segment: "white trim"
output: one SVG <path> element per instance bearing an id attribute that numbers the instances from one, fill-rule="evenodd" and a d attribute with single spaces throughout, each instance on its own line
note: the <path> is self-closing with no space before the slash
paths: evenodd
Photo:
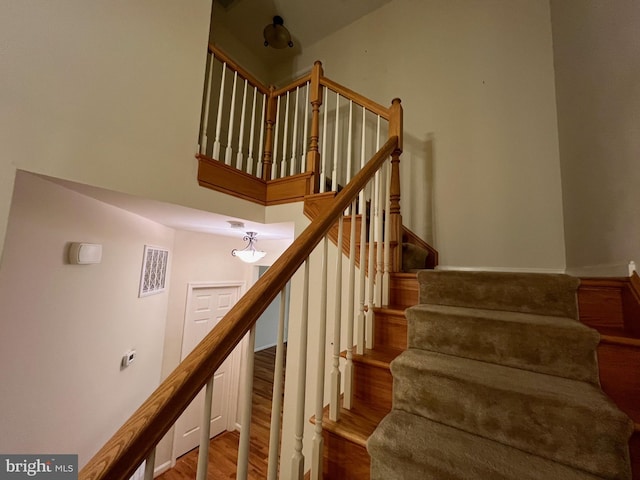
<path id="1" fill-rule="evenodd" d="M 565 269 L 561 268 L 541 268 L 529 267 L 525 268 L 513 267 L 498 267 L 476 266 L 472 267 L 445 265 L 438 265 L 434 270 L 449 271 L 478 271 L 499 272 L 522 273 L 536 273 L 559 274 L 565 273 Z"/>
<path id="2" fill-rule="evenodd" d="M 261 346 L 257 349 L 254 350 L 254 353 L 262 351 L 266 349 L 271 348 L 277 346 L 277 343 L 274 343 L 262 346 Z"/>
<path id="3" fill-rule="evenodd" d="M 171 467 L 172 469 L 172 465 L 173 461 L 169 460 L 158 466 L 158 467 L 154 468 L 154 478 L 164 473 L 170 469 Z"/>
<path id="4" fill-rule="evenodd" d="M 629 262 L 624 262 L 576 267 L 568 267 L 567 272 L 572 275 L 582 277 L 626 277 L 631 275 L 635 269 L 635 262 L 631 261 Z"/>

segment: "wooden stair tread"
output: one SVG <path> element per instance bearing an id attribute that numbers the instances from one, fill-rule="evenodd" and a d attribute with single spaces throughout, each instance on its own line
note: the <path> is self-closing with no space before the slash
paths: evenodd
<path id="1" fill-rule="evenodd" d="M 361 406 L 357 408 L 350 410 L 340 407 L 339 414 L 339 420 L 334 422 L 329 417 L 329 406 L 324 408 L 322 424 L 324 430 L 333 434 L 341 437 L 361 447 L 366 448 L 366 442 L 384 416 L 389 412 L 379 408 Z M 315 425 L 315 416 L 309 420 Z"/>
<path id="2" fill-rule="evenodd" d="M 600 336 L 601 343 L 604 343 L 616 345 L 622 345 L 640 348 L 640 338 L 637 337 L 630 334 L 628 335 L 621 335 L 619 334 L 615 335 L 611 335 L 605 334 L 601 332 L 601 338 Z"/>
<path id="3" fill-rule="evenodd" d="M 386 305 L 388 306 L 374 307 L 374 313 L 379 313 L 393 315 L 404 316 L 404 311 L 411 306 L 403 305 Z"/>
<path id="4" fill-rule="evenodd" d="M 365 349 L 364 354 L 360 355 L 356 353 L 353 354 L 352 360 L 357 363 L 365 364 L 381 368 L 388 368 L 391 361 L 397 357 L 404 350 L 400 349 L 387 347 L 382 347 L 374 349 Z M 346 359 L 346 351 L 342 351 L 341 356 Z"/>

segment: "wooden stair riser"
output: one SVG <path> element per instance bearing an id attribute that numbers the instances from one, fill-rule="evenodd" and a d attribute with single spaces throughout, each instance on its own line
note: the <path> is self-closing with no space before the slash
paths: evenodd
<path id="1" fill-rule="evenodd" d="M 629 442 L 632 474 L 632 479 L 640 479 L 640 429 L 636 428 Z"/>
<path id="2" fill-rule="evenodd" d="M 374 348 L 389 347 L 404 350 L 407 348 L 407 321 L 403 311 L 393 312 L 375 309 L 374 342 Z"/>
<path id="3" fill-rule="evenodd" d="M 391 410 L 392 404 L 392 391 L 393 379 L 389 367 L 380 366 L 358 361 L 354 361 L 354 388 L 353 407 L 373 407 L 387 410 Z"/>
<path id="4" fill-rule="evenodd" d="M 640 376 L 640 346 L 614 344 L 602 341 L 598 347 L 598 361 L 600 373 L 600 380 L 603 391 L 636 423 L 640 423 Z"/>
<path id="5" fill-rule="evenodd" d="M 370 458 L 365 447 L 354 443 L 339 435 L 324 429 L 323 434 L 324 443 L 323 468 L 323 478 L 327 480 L 368 480 L 370 477 L 369 473 L 370 465 Z"/>
<path id="6" fill-rule="evenodd" d="M 417 305 L 419 301 L 419 285 L 415 274 L 403 273 L 399 274 L 391 274 L 389 297 L 389 305 L 407 307 Z"/>

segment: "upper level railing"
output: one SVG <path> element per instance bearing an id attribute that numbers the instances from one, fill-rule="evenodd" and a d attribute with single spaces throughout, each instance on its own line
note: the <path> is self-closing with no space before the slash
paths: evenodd
<path id="1" fill-rule="evenodd" d="M 207 475 L 211 397 L 214 373 L 249 332 L 244 391 L 251 392 L 253 349 L 256 321 L 304 263 L 302 306 L 299 316 L 299 338 L 288 338 L 288 352 L 299 352 L 292 363 L 297 365 L 297 376 L 287 377 L 297 395 L 295 405 L 289 413 L 295 416 L 294 449 L 292 457 L 280 458 L 280 414 L 284 379 L 282 375 L 284 310 L 281 309 L 277 346 L 269 451 L 269 480 L 275 480 L 283 468 L 292 473 L 283 477 L 302 480 L 305 472 L 304 440 L 305 405 L 313 403 L 316 420 L 312 442 L 311 479 L 322 479 L 322 423 L 325 383 L 331 384 L 329 418 L 337 421 L 342 394 L 342 407 L 350 408 L 353 395 L 353 349 L 362 352 L 373 340 L 373 308 L 387 303 L 389 273 L 397 270 L 401 229 L 399 177 L 399 162 L 402 151 L 402 109 L 398 98 L 386 109 L 326 80 L 322 88 L 335 92 L 338 104 L 342 95 L 350 95 L 350 112 L 354 103 L 376 115 L 375 151 L 367 162 L 362 161 L 341 190 L 291 245 L 99 451 L 80 472 L 80 480 L 126 480 L 146 460 L 145 480 L 152 479 L 156 446 L 202 389 L 206 387 L 205 408 L 201 431 L 197 479 L 205 479 Z M 302 165 L 300 158 L 307 158 L 307 167 L 320 168 L 319 115 L 311 116 L 309 149 L 289 150 L 279 163 L 269 161 L 268 148 L 277 120 L 272 108 L 278 98 L 300 97 L 300 87 L 307 84 L 303 80 L 278 92 L 270 88 L 271 96 L 246 73 L 227 59 L 223 63 L 234 66 L 234 84 L 241 77 L 243 95 L 239 126 L 245 127 L 263 114 L 256 108 L 261 98 L 266 120 L 259 134 L 226 134 L 226 138 L 242 140 L 236 145 L 256 145 L 256 138 L 265 139 L 262 161 L 251 165 L 254 149 L 234 149 L 231 143 L 221 143 L 223 129 L 220 122 L 224 115 L 215 114 L 217 124 L 208 131 L 203 119 L 202 150 L 222 153 L 253 174 L 262 167 L 261 175 L 271 178 L 274 164 L 280 172 L 291 173 L 292 165 Z M 312 340 L 318 343 L 315 371 L 307 371 L 309 307 L 309 284 L 320 285 L 318 314 L 319 334 Z M 241 398 L 242 425 L 238 457 L 237 478 L 246 479 L 248 475 L 251 393 Z M 338 244 L 333 280 L 329 280 L 331 268 L 328 264 L 329 231 L 337 224 Z M 310 255 L 321 242 L 321 266 L 318 278 L 310 278 Z M 324 93 L 318 88 L 308 90 L 311 113 L 318 113 Z M 342 248 L 344 225 L 349 225 L 348 268 L 344 274 Z M 381 136 L 378 126 L 384 113 L 388 122 L 386 142 L 378 149 Z M 315 399 L 306 400 L 307 378 L 316 376 Z M 333 333 L 328 328 L 327 305 L 333 296 Z M 310 76 L 310 84 L 321 78 L 321 67 L 317 62 Z M 304 128 L 287 130 L 286 138 L 297 138 L 297 131 L 305 132 Z M 215 132 L 214 142 L 209 146 L 206 131 Z M 347 360 L 341 364 L 339 350 L 345 347 Z M 356 244 L 359 238 L 359 270 L 356 266 Z M 249 102 L 243 92 L 251 89 L 254 93 Z M 324 358 L 327 351 L 333 352 L 329 362 Z M 206 91 L 211 92 L 211 81 L 206 82 Z M 336 189 L 339 177 L 330 184 Z M 210 103 L 210 95 L 206 94 L 205 104 Z M 249 123 L 244 112 L 251 112 Z M 364 205 L 370 206 L 368 217 Z"/>
<path id="2" fill-rule="evenodd" d="M 377 150 L 383 138 L 388 138 L 389 109 L 326 77 L 320 62 L 314 64 L 310 73 L 279 89 L 264 85 L 215 46 L 209 46 L 205 91 L 202 111 L 199 153 L 267 181 L 305 173 L 314 174 L 313 192 L 337 191 L 349 181 L 352 177 Z"/>

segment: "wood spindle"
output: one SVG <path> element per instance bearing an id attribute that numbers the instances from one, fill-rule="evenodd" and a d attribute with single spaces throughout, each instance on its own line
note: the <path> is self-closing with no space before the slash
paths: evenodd
<path id="1" fill-rule="evenodd" d="M 276 179 L 278 175 L 277 158 L 279 142 L 279 136 L 280 104 L 281 99 L 280 95 L 277 99 L 276 107 L 275 126 L 275 138 L 273 144 L 273 164 L 271 170 L 271 180 Z"/>
<path id="2" fill-rule="evenodd" d="M 400 159 L 403 149 L 403 111 L 400 98 L 394 98 L 390 109 L 389 136 L 398 136 L 398 143 L 396 148 L 391 155 L 390 203 L 389 209 L 390 219 L 390 240 L 392 247 L 390 268 L 392 272 L 400 272 L 402 269 L 402 221 L 400 203 Z"/>
<path id="3" fill-rule="evenodd" d="M 246 79 L 244 81 L 243 96 L 241 109 L 241 113 L 240 128 L 238 140 L 238 149 L 236 161 L 236 168 L 242 171 L 244 159 L 243 152 L 244 139 L 245 121 L 245 115 L 247 95 L 247 89 L 248 83 Z"/>
<path id="4" fill-rule="evenodd" d="M 153 480 L 154 476 L 154 472 L 156 455 L 156 451 L 157 447 L 154 447 L 146 459 L 145 462 L 144 480 Z"/>
<path id="5" fill-rule="evenodd" d="M 280 177 L 283 178 L 287 176 L 287 156 L 288 138 L 289 116 L 289 112 L 290 100 L 289 98 L 290 92 L 286 92 L 286 97 L 284 125 L 284 130 L 282 146 L 283 150 L 281 165 Z"/>
<path id="6" fill-rule="evenodd" d="M 297 139 L 298 129 L 298 122 L 299 100 L 299 87 L 296 87 L 295 101 L 294 118 L 293 122 L 292 145 L 291 157 L 289 166 L 290 170 L 289 174 L 294 176 L 297 163 L 297 145 L 298 137 Z"/>
<path id="7" fill-rule="evenodd" d="M 375 272 L 374 253 L 375 243 L 374 239 L 375 235 L 374 226 L 375 228 L 374 212 L 377 195 L 376 177 L 370 183 L 369 206 L 369 227 L 368 236 L 369 240 L 368 245 L 367 278 L 367 287 L 366 301 L 367 309 L 365 317 L 365 342 L 366 348 L 372 349 L 374 347 L 373 343 L 374 337 L 373 328 L 374 330 L 374 309 L 375 305 L 374 298 L 374 284 Z"/>
<path id="8" fill-rule="evenodd" d="M 281 430 L 281 420 L 283 392 L 284 346 L 284 331 L 287 300 L 286 287 L 280 292 L 280 309 L 277 333 L 276 354 L 274 369 L 274 378 L 272 394 L 272 406 L 270 426 L 270 435 L 268 461 L 268 480 L 277 480 L 280 452 Z"/>
<path id="9" fill-rule="evenodd" d="M 222 113 L 224 102 L 225 83 L 226 67 L 226 62 L 223 62 L 222 67 L 222 71 L 220 89 L 219 94 L 217 114 L 216 121 L 216 126 L 214 144 L 212 155 L 213 159 L 220 160 L 220 150 L 221 146 L 220 141 L 221 127 L 222 117 Z"/>
<path id="10" fill-rule="evenodd" d="M 208 381 L 205 390 L 204 408 L 200 432 L 200 441 L 198 455 L 196 480 L 206 480 L 208 472 L 208 454 L 210 439 L 210 432 L 211 416 L 214 378 L 215 372 Z"/>
<path id="11" fill-rule="evenodd" d="M 303 480 L 304 476 L 304 466 L 305 458 L 303 452 L 303 444 L 305 417 L 306 376 L 307 354 L 308 310 L 309 286 L 309 257 L 307 257 L 304 263 L 304 275 L 302 299 L 302 307 L 300 327 L 298 368 L 297 391 L 294 453 L 292 457 L 292 461 L 291 478 L 295 480 Z"/>
<path id="12" fill-rule="evenodd" d="M 343 235 L 343 216 L 341 215 L 338 221 L 338 236 L 336 262 L 335 287 L 336 286 L 334 318 L 333 347 L 333 352 L 331 378 L 330 417 L 331 421 L 338 421 L 340 408 L 341 378 L 340 363 L 342 304 L 342 257 Z"/>
<path id="13" fill-rule="evenodd" d="M 320 311 L 318 341 L 318 351 L 315 406 L 315 424 L 313 442 L 311 469 L 311 480 L 323 480 L 323 455 L 324 445 L 322 432 L 323 428 L 324 395 L 326 348 L 327 295 L 327 266 L 328 244 L 328 238 L 326 235 L 323 240 L 322 253 L 321 288 L 320 297 Z"/>
<path id="14" fill-rule="evenodd" d="M 254 86 L 254 89 L 252 101 L 252 107 L 251 120 L 249 132 L 250 136 L 249 137 L 248 154 L 246 168 L 246 172 L 249 174 L 253 174 L 253 166 L 254 162 L 253 155 L 254 140 L 255 126 L 256 103 L 257 99 L 257 87 Z"/>
<path id="15" fill-rule="evenodd" d="M 320 154 L 321 156 L 321 165 L 319 177 L 319 192 L 324 193 L 326 189 L 326 180 L 327 158 L 327 151 L 326 147 L 327 141 L 327 126 L 328 112 L 326 106 L 323 110 L 323 121 L 322 144 L 322 149 Z M 314 151 L 311 146 L 310 151 L 310 156 L 314 155 Z M 326 98 L 327 88 L 324 86 L 324 93 Z M 313 124 L 312 126 L 312 145 L 313 147 Z M 314 105 L 314 112 L 316 111 L 316 107 Z M 317 155 L 314 160 L 317 161 Z M 317 153 L 317 148 L 315 149 L 316 153 Z M 319 104 L 318 109 L 319 111 Z M 314 167 L 315 169 L 315 162 Z"/>
<path id="16" fill-rule="evenodd" d="M 235 111 L 236 89 L 238 72 L 237 74 L 237 70 L 234 75 L 232 90 L 231 102 L 229 118 L 227 140 L 227 146 L 225 152 L 225 165 L 231 165 L 232 159 L 232 144 L 233 128 L 235 116 Z"/>
<path id="17" fill-rule="evenodd" d="M 206 155 L 207 145 L 207 134 L 211 94 L 213 72 L 214 60 L 214 56 L 211 52 L 209 55 L 209 66 L 208 70 L 204 109 L 202 114 L 201 123 L 201 133 L 200 146 L 199 150 L 200 154 Z"/>
<path id="18" fill-rule="evenodd" d="M 375 285 L 375 302 L 376 306 L 382 306 L 382 301 L 383 273 L 384 269 L 383 258 L 383 213 L 385 193 L 384 184 L 384 166 L 375 173 L 376 191 L 376 201 L 375 222 L 376 260 Z M 379 151 L 381 118 L 378 114 L 377 121 L 377 130 L 376 151 Z"/>
<path id="19" fill-rule="evenodd" d="M 354 200 L 351 205 L 351 214 L 349 254 L 349 264 L 348 297 L 346 345 L 345 381 L 344 392 L 343 407 L 350 410 L 352 408 L 353 394 L 353 356 L 354 334 L 355 310 L 355 269 L 356 271 L 355 258 L 356 230 L 357 217 L 356 212 L 356 201 Z"/>
<path id="20" fill-rule="evenodd" d="M 237 479 L 242 480 L 247 480 L 249 463 L 250 437 L 252 411 L 253 387 L 255 348 L 255 335 L 256 325 L 254 324 L 250 330 L 247 345 L 245 363 L 246 364 L 244 382 L 244 397 L 241 401 L 241 426 L 238 450 L 237 467 Z"/>
<path id="21" fill-rule="evenodd" d="M 332 180 L 332 186 L 331 184 L 332 191 L 337 192 L 338 190 L 338 182 L 337 173 L 338 169 L 339 147 L 339 105 L 340 95 L 337 91 L 336 94 L 335 124 L 334 141 L 333 161 Z"/>
<path id="22" fill-rule="evenodd" d="M 348 131 L 347 134 L 347 160 L 346 175 L 345 184 L 348 184 L 351 179 L 352 167 L 352 144 L 353 122 L 353 101 L 349 99 Z"/>
<path id="23" fill-rule="evenodd" d="M 364 106 L 362 108 L 362 117 L 361 124 L 362 128 L 361 132 L 360 161 L 360 169 L 362 169 L 366 162 L 366 110 Z M 365 189 L 362 189 L 359 195 L 359 213 L 362 214 L 365 212 L 366 206 L 364 203 L 365 201 Z"/>
<path id="24" fill-rule="evenodd" d="M 304 173 L 306 168 L 305 162 L 307 158 L 308 152 L 308 146 L 307 141 L 308 137 L 309 109 L 309 95 L 310 85 L 307 81 L 305 92 L 305 103 L 303 122 L 302 152 L 300 159 L 300 168 L 299 173 Z M 307 192 L 309 194 L 313 193 L 317 193 L 317 188 L 314 188 L 313 191 Z M 309 170 L 314 173 L 317 179 L 317 170 Z"/>
<path id="25" fill-rule="evenodd" d="M 390 161 L 385 161 L 385 176 L 386 184 L 384 189 L 385 201 L 385 214 L 383 218 L 384 223 L 383 246 L 384 268 L 382 282 L 382 305 L 388 305 L 389 301 L 390 275 L 390 250 L 391 246 L 390 241 L 390 221 L 389 217 L 390 205 L 390 198 L 391 172 Z"/>
<path id="26" fill-rule="evenodd" d="M 365 298 L 366 276 L 366 229 L 367 225 L 366 216 L 366 208 L 361 207 L 360 220 L 360 236 L 359 259 L 359 294 L 358 299 L 359 303 L 357 321 L 357 337 L 356 344 L 357 348 L 356 352 L 360 355 L 364 354 L 365 344 Z M 366 197 L 366 193 L 368 190 L 368 185 L 362 190 L 361 201 L 361 205 L 365 203 Z"/>
<path id="27" fill-rule="evenodd" d="M 264 179 L 263 174 L 263 156 L 266 142 L 264 137 L 265 131 L 267 125 L 265 119 L 266 115 L 267 103 L 267 95 L 263 94 L 263 98 L 261 114 L 260 129 L 260 135 L 258 145 L 259 150 L 256 177 Z M 272 131 L 273 124 L 271 124 L 271 133 Z"/>

